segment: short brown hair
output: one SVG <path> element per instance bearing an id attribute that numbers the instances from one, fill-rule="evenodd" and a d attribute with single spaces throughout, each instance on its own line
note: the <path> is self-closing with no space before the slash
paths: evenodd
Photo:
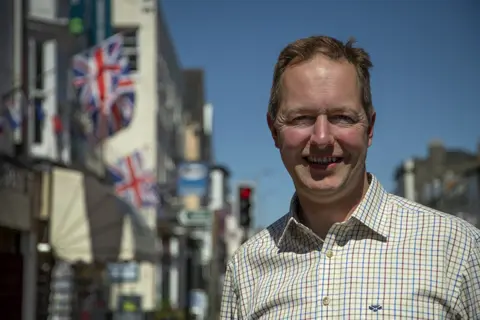
<path id="1" fill-rule="evenodd" d="M 275 66 L 268 110 L 270 117 L 275 121 L 278 111 L 281 98 L 281 78 L 287 67 L 309 60 L 318 54 L 322 54 L 331 59 L 336 60 L 340 60 L 344 59 L 355 66 L 361 91 L 361 101 L 364 109 L 369 120 L 373 110 L 370 83 L 370 74 L 369 70 L 373 65 L 367 52 L 361 48 L 354 48 L 355 39 L 351 38 L 345 44 L 334 38 L 326 36 L 313 36 L 306 38 L 300 39 L 286 46 L 281 52 Z"/>

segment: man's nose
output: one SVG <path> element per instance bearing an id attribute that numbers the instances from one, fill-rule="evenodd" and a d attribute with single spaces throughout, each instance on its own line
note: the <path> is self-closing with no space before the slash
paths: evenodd
<path id="1" fill-rule="evenodd" d="M 321 115 L 317 117 L 314 125 L 311 140 L 312 144 L 316 145 L 320 147 L 325 147 L 333 145 L 333 137 L 331 131 L 330 124 L 326 115 Z"/>

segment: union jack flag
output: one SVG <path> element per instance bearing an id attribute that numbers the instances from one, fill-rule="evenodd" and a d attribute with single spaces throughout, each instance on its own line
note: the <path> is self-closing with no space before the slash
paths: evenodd
<path id="1" fill-rule="evenodd" d="M 103 108 L 99 110 L 93 110 L 89 112 L 90 117 L 93 125 L 93 136 L 96 141 L 100 141 L 108 137 L 112 136 L 117 132 L 129 125 L 133 117 L 134 105 L 134 93 L 127 93 L 129 94 L 124 94 L 118 97 L 114 104 L 111 106 L 110 110 Z"/>
<path id="2" fill-rule="evenodd" d="M 23 93 L 19 89 L 15 89 L 5 95 L 2 100 L 2 110 L 5 118 L 8 122 L 12 130 L 15 130 L 20 128 L 22 124 L 23 120 L 23 115 L 26 106 L 28 102 Z"/>
<path id="3" fill-rule="evenodd" d="M 12 132 L 14 141 L 20 142 L 22 138 L 22 130 L 23 118 L 26 114 L 29 105 L 29 101 L 20 89 L 17 88 L 10 91 L 6 94 L 2 96 L 1 100 L 0 111 L 0 133 L 3 134 L 8 127 L 10 132 Z"/>
<path id="4" fill-rule="evenodd" d="M 128 65 L 128 59 L 122 55 L 123 51 L 123 38 L 119 33 L 102 42 L 99 46 L 93 48 L 92 52 L 75 55 L 73 61 L 73 85 L 78 91 L 78 98 L 84 112 L 87 112 L 91 119 L 93 124 L 93 135 L 96 140 L 102 140 L 114 134 L 129 125 L 132 119 L 135 100 L 134 85 Z"/>
<path id="5" fill-rule="evenodd" d="M 153 172 L 149 171 L 144 168 L 142 155 L 138 150 L 121 159 L 114 165 L 109 168 L 109 172 L 114 181 L 116 194 L 130 201 L 132 205 L 138 208 L 148 206 L 156 205 L 159 201 L 158 197 L 156 180 Z"/>

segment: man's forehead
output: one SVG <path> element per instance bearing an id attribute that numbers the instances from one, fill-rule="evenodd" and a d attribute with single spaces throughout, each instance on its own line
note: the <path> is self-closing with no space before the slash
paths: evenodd
<path id="1" fill-rule="evenodd" d="M 350 86 L 358 88 L 358 79 L 356 69 L 352 64 L 345 60 L 333 60 L 319 56 L 319 57 L 295 64 L 287 67 L 280 80 L 280 84 L 283 89 L 287 88 L 291 90 L 310 88 L 312 86 L 323 86 L 329 83 L 341 82 L 343 87 L 344 85 Z"/>
<path id="2" fill-rule="evenodd" d="M 302 69 L 307 70 L 312 72 L 317 71 L 319 75 L 326 75 L 329 68 L 340 68 L 351 71 L 355 71 L 355 67 L 349 61 L 344 58 L 337 59 L 333 59 L 320 53 L 319 53 L 309 58 L 304 60 L 294 59 L 286 68 L 284 74 L 301 71 Z"/>
<path id="3" fill-rule="evenodd" d="M 359 101 L 360 96 L 359 85 L 355 67 L 348 62 L 340 60 L 336 61 L 325 57 L 319 56 L 318 58 L 297 64 L 287 68 L 281 79 L 281 105 L 287 105 L 288 109 L 304 109 L 321 107 L 330 109 L 334 108 L 338 109 L 351 107 Z"/>

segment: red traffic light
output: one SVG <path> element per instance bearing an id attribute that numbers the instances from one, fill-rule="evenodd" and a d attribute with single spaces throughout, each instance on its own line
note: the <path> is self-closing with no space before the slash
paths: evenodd
<path id="1" fill-rule="evenodd" d="M 240 188 L 240 198 L 246 200 L 244 199 L 249 199 L 251 195 L 252 191 L 252 189 L 248 187 L 244 187 Z"/>

